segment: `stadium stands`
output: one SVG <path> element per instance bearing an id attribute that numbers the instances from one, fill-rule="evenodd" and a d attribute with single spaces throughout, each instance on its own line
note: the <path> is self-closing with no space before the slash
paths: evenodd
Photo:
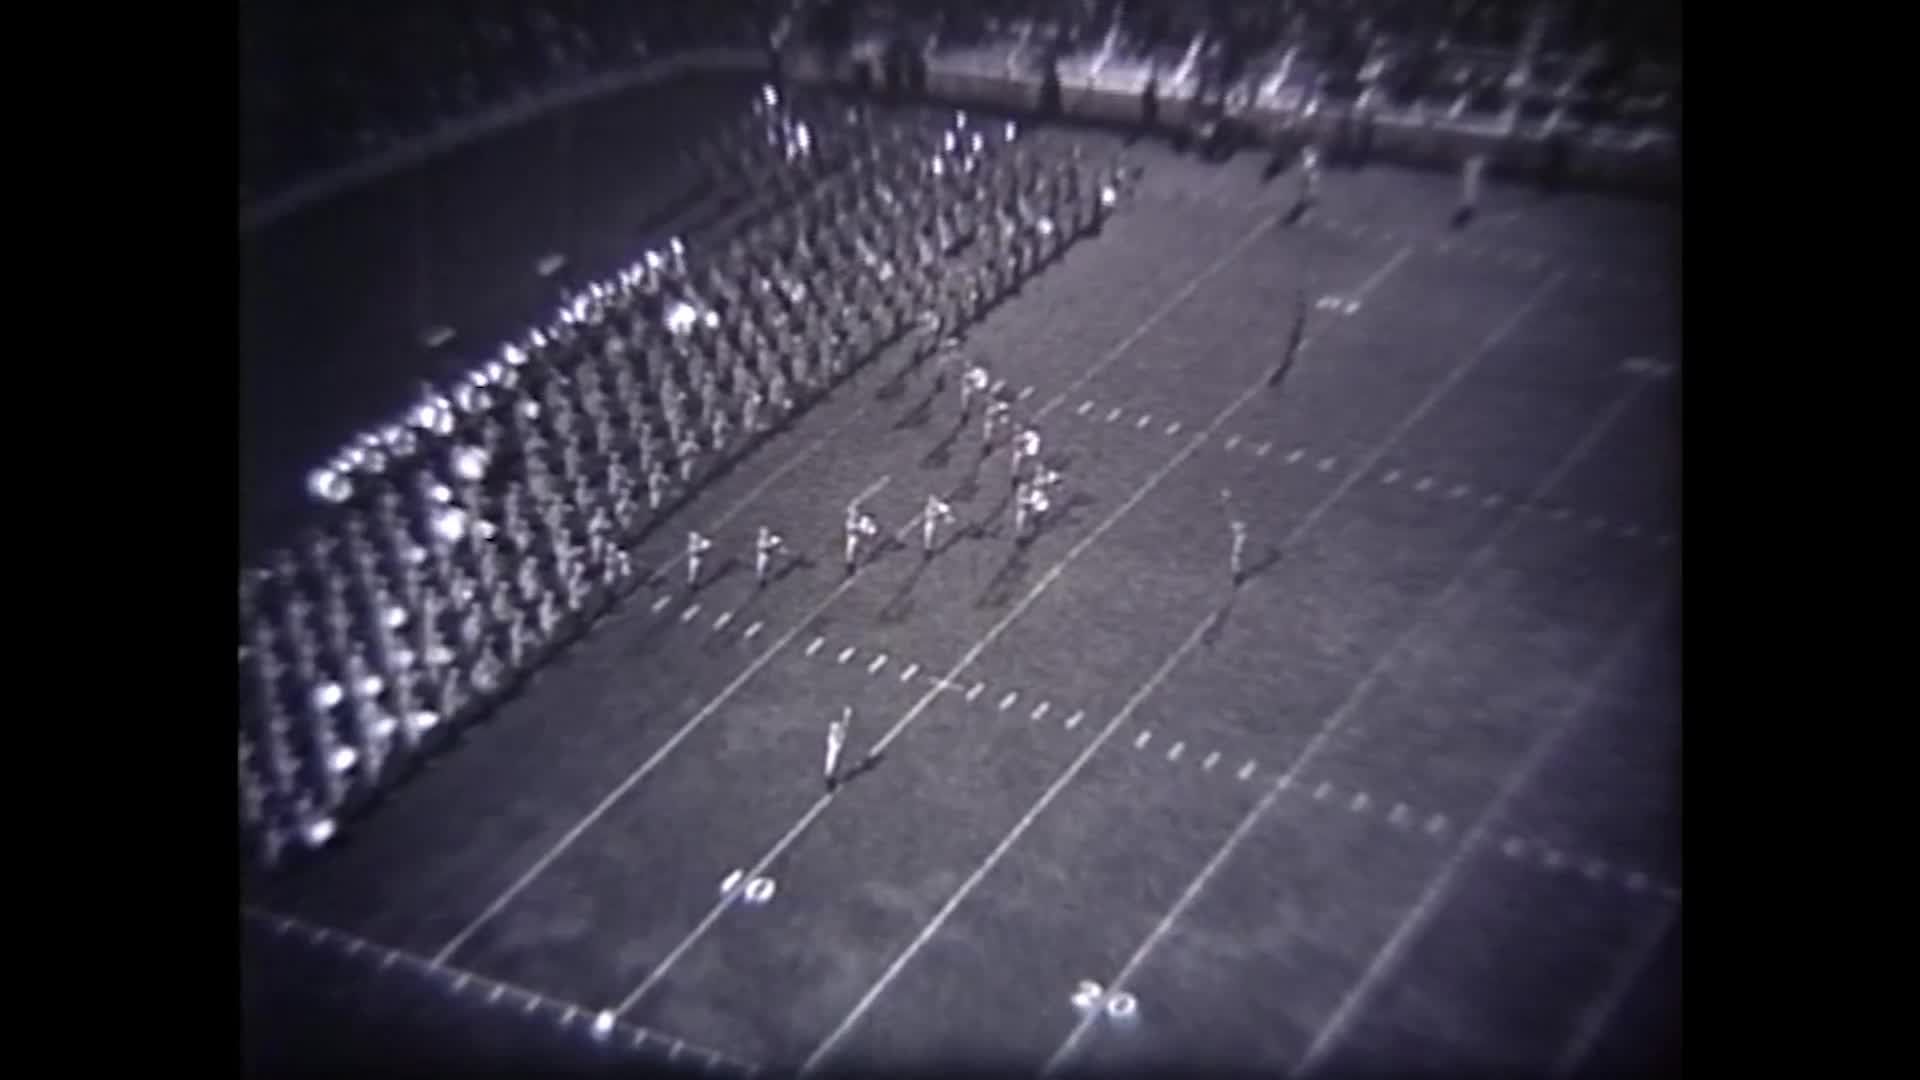
<path id="1" fill-rule="evenodd" d="M 1643 0 L 1254 0 L 1204 5 L 1167 0 L 1104 0 L 1060 7 L 1037 19 L 1028 4 L 955 2 L 928 5 L 862 4 L 852 12 L 855 38 L 899 37 L 934 54 L 1050 55 L 1080 73 L 1134 67 L 1154 71 L 1165 97 L 1208 96 L 1339 106 L 1353 101 L 1465 123 L 1484 122 L 1619 138 L 1674 131 L 1680 114 L 1678 6 Z M 774 40 L 796 39 L 794 5 L 747 0 L 621 5 L 546 0 L 534 5 L 410 5 L 372 10 L 320 4 L 250 6 L 242 34 L 242 201 L 256 203 L 307 177 L 455 125 L 464 118 L 687 49 L 721 46 L 764 51 Z"/>
<path id="2" fill-rule="evenodd" d="M 1633 0 L 1462 0 L 1452 3 L 1362 2 L 1358 0 L 1282 0 L 1274 3 L 1085 5 L 1074 19 L 1013 21 L 956 17 L 935 41 L 950 51 L 1052 53 L 1069 82 L 1107 70 L 1135 68 L 1157 80 L 1165 97 L 1215 96 L 1339 107 L 1363 98 L 1377 107 L 1430 113 L 1449 121 L 1537 119 L 1584 130 L 1606 127 L 1671 130 L 1678 118 L 1678 34 L 1672 7 Z M 1012 58 L 1006 66 L 1021 69 L 1029 64 Z"/>

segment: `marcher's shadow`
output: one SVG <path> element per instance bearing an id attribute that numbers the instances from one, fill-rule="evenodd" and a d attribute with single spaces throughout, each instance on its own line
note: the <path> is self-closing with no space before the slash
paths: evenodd
<path id="1" fill-rule="evenodd" d="M 1011 600 L 1013 590 L 1030 567 L 1025 556 L 1025 544 L 1015 546 L 999 569 L 995 573 L 982 593 L 976 606 L 983 608 L 1005 607 Z"/>
<path id="2" fill-rule="evenodd" d="M 904 621 L 913 611 L 912 594 L 931 560 L 923 554 L 905 580 L 877 614 L 876 621 L 884 625 L 898 624 Z"/>
<path id="3" fill-rule="evenodd" d="M 721 582 L 745 566 L 738 556 L 728 556 L 710 573 L 699 576 L 686 586 L 686 591 L 690 594 L 696 594 Z"/>
<path id="4" fill-rule="evenodd" d="M 933 549 L 933 558 L 938 558 L 943 556 L 963 541 L 968 540 L 979 539 L 980 535 L 976 525 L 966 524 L 949 530 L 945 538 L 938 542 Z"/>
<path id="5" fill-rule="evenodd" d="M 1000 534 L 999 521 L 1013 503 L 1013 495 L 1011 490 L 1004 492 L 997 504 L 982 517 L 977 520 L 974 526 L 980 536 L 996 536 Z"/>
<path id="6" fill-rule="evenodd" d="M 1243 584 L 1259 576 L 1279 563 L 1282 557 L 1282 553 L 1278 546 L 1269 545 L 1258 560 L 1246 567 L 1243 571 L 1241 578 Z"/>
<path id="7" fill-rule="evenodd" d="M 1234 608 L 1236 594 L 1230 593 L 1225 603 L 1212 614 L 1210 621 L 1202 636 L 1202 644 L 1209 648 L 1215 647 L 1221 637 Z"/>
<path id="8" fill-rule="evenodd" d="M 895 551 L 907 549 L 908 543 L 893 534 L 882 532 L 875 541 L 871 552 L 863 556 L 860 561 L 861 568 L 871 566 Z"/>
<path id="9" fill-rule="evenodd" d="M 950 463 L 953 449 L 965 426 L 963 418 L 937 443 L 929 451 L 921 461 L 922 468 L 943 468 Z"/>
<path id="10" fill-rule="evenodd" d="M 1082 519 L 1078 511 L 1097 504 L 1098 500 L 1093 496 L 1084 492 L 1076 492 L 1065 501 L 1056 520 L 1063 525 L 1077 525 Z"/>
<path id="11" fill-rule="evenodd" d="M 913 365 L 903 368 L 885 382 L 877 389 L 874 397 L 876 401 L 890 401 L 898 399 L 905 394 L 913 368 Z"/>
<path id="12" fill-rule="evenodd" d="M 938 393 L 930 391 L 893 425 L 893 430 L 897 431 L 923 427 L 931 420 L 934 404 Z"/>
<path id="13" fill-rule="evenodd" d="M 776 566 L 764 582 L 756 582 L 755 588 L 733 610 L 733 618 L 726 627 L 714 627 L 708 635 L 710 643 L 726 638 L 727 632 L 740 630 L 743 624 L 751 621 L 748 617 L 762 602 L 767 592 L 797 570 L 811 567 L 813 563 L 803 555 L 797 555 Z"/>
<path id="14" fill-rule="evenodd" d="M 769 577 L 769 585 L 778 584 L 792 574 L 804 570 L 815 569 L 816 563 L 805 554 L 797 553 L 787 563 Z"/>
<path id="15" fill-rule="evenodd" d="M 1464 206 L 1456 210 L 1450 221 L 1450 227 L 1456 231 L 1464 230 L 1471 222 L 1475 216 L 1474 208 Z"/>
<path id="16" fill-rule="evenodd" d="M 878 767 L 885 757 L 885 751 L 877 751 L 869 754 L 860 761 L 845 771 L 837 778 L 836 785 L 844 785 Z"/>
<path id="17" fill-rule="evenodd" d="M 1307 211 L 1307 204 L 1303 202 L 1298 202 L 1291 208 L 1283 219 L 1283 224 L 1290 227 L 1298 224 L 1304 217 Z"/>
<path id="18" fill-rule="evenodd" d="M 990 443 L 981 445 L 979 452 L 972 456 L 967 483 L 977 484 L 982 470 L 987 462 L 993 455 L 995 448 L 995 444 Z"/>

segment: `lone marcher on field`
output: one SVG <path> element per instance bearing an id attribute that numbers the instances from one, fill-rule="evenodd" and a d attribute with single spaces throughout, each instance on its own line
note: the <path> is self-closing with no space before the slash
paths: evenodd
<path id="1" fill-rule="evenodd" d="M 1319 193 L 1321 174 L 1321 161 L 1317 146 L 1310 144 L 1302 149 L 1300 155 L 1300 185 L 1298 198 L 1292 215 L 1297 219 L 1315 207 Z"/>
<path id="2" fill-rule="evenodd" d="M 1486 160 L 1485 155 L 1477 154 L 1468 157 L 1463 164 L 1461 177 L 1462 183 L 1461 202 L 1453 220 L 1454 228 L 1461 228 L 1470 222 L 1477 212 Z"/>
<path id="3" fill-rule="evenodd" d="M 828 729 L 824 773 L 824 782 L 826 790 L 831 793 L 836 789 L 838 781 L 839 762 L 849 731 L 853 711 L 850 705 L 844 706 L 841 718 L 831 722 Z"/>

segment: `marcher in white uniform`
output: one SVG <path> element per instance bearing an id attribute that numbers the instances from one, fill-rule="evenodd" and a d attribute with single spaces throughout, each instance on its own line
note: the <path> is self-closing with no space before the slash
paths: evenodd
<path id="1" fill-rule="evenodd" d="M 1461 203 L 1455 217 L 1455 226 L 1462 226 L 1468 223 L 1477 212 L 1486 161 L 1485 155 L 1476 154 L 1468 157 L 1463 164 L 1462 175 Z"/>
<path id="2" fill-rule="evenodd" d="M 855 516 L 850 517 L 846 535 L 845 558 L 847 575 L 851 576 L 857 567 L 860 546 L 863 540 L 877 535 L 878 529 L 876 521 L 872 516 L 857 510 Z"/>
<path id="3" fill-rule="evenodd" d="M 676 448 L 682 483 L 690 483 L 697 464 L 700 448 L 698 441 L 692 436 L 691 432 L 687 432 L 678 442 Z"/>
<path id="4" fill-rule="evenodd" d="M 853 711 L 851 706 L 843 706 L 842 717 L 830 723 L 827 734 L 827 742 L 824 773 L 824 781 L 827 791 L 831 793 L 837 787 L 839 762 L 849 731 Z"/>
<path id="5" fill-rule="evenodd" d="M 1040 436 L 1036 429 L 1029 426 L 1013 439 L 1011 469 L 1012 483 L 1017 487 L 1021 474 L 1022 466 L 1028 462 L 1037 462 L 1040 449 Z"/>
<path id="6" fill-rule="evenodd" d="M 760 430 L 760 411 L 764 401 L 762 393 L 757 383 L 751 385 L 744 402 L 742 425 L 746 433 L 750 436 Z"/>
<path id="7" fill-rule="evenodd" d="M 696 531 L 690 531 L 687 546 L 687 583 L 690 590 L 696 587 L 700 575 L 701 563 L 701 555 L 712 547 L 712 542 Z"/>
<path id="8" fill-rule="evenodd" d="M 1016 542 L 1023 542 L 1038 534 L 1044 516 L 1052 506 L 1046 487 L 1037 482 L 1016 488 L 1014 529 Z"/>
<path id="9" fill-rule="evenodd" d="M 783 538 L 766 526 L 761 526 L 758 531 L 755 547 L 755 571 L 758 584 L 763 587 L 767 584 L 773 558 L 784 545 Z"/>
<path id="10" fill-rule="evenodd" d="M 935 540 L 940 523 L 953 521 L 955 516 L 949 504 L 943 501 L 936 495 L 929 495 L 923 517 L 923 557 L 930 559 L 934 552 Z"/>
<path id="11" fill-rule="evenodd" d="M 961 383 L 961 415 L 963 421 L 971 415 L 971 405 L 975 397 L 983 395 L 988 391 L 991 383 L 990 372 L 982 365 L 976 362 L 966 370 Z"/>
<path id="12" fill-rule="evenodd" d="M 997 398 L 989 399 L 983 418 L 982 435 L 982 456 L 991 455 L 995 436 L 1002 426 L 1011 422 L 1011 405 L 1004 400 Z"/>
<path id="13" fill-rule="evenodd" d="M 654 462 L 648 474 L 648 497 L 650 509 L 657 511 L 665 497 L 670 482 L 665 467 L 658 462 Z"/>

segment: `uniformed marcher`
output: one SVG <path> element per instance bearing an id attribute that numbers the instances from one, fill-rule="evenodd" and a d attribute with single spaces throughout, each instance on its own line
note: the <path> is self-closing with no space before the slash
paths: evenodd
<path id="1" fill-rule="evenodd" d="M 961 416 L 963 421 L 970 417 L 972 403 L 975 398 L 986 394 L 991 384 L 991 375 L 983 364 L 976 362 L 968 366 L 961 383 Z"/>
<path id="2" fill-rule="evenodd" d="M 1012 441 L 1012 455 L 1010 471 L 1011 481 L 1016 487 L 1021 477 L 1022 466 L 1029 462 L 1037 461 L 1040 450 L 1040 436 L 1035 427 L 1027 426 Z"/>
<path id="3" fill-rule="evenodd" d="M 934 553 L 936 536 L 940 524 L 953 521 L 955 516 L 951 506 L 936 495 L 929 495 L 923 515 L 922 527 L 923 535 L 923 557 L 930 559 Z"/>
<path id="4" fill-rule="evenodd" d="M 1462 167 L 1461 203 L 1453 221 L 1457 228 L 1468 224 L 1477 212 L 1486 160 L 1485 154 L 1473 154 L 1466 159 Z"/>
<path id="5" fill-rule="evenodd" d="M 676 451 L 682 483 L 691 483 L 701 449 L 698 442 L 689 431 L 677 442 Z"/>
<path id="6" fill-rule="evenodd" d="M 941 348 L 933 356 L 933 391 L 936 395 L 947 389 L 947 378 L 956 364 L 960 362 L 960 339 L 949 335 L 941 344 Z"/>
<path id="7" fill-rule="evenodd" d="M 1320 155 L 1317 147 L 1309 144 L 1300 152 L 1300 171 L 1301 175 L 1299 197 L 1295 210 L 1295 214 L 1303 214 L 1313 208 L 1317 202 L 1320 187 L 1321 167 Z"/>
<path id="8" fill-rule="evenodd" d="M 1011 404 L 1001 398 L 991 397 L 988 401 L 982 423 L 982 457 L 988 456 L 992 451 L 994 439 L 1002 427 L 1011 422 Z"/>
<path id="9" fill-rule="evenodd" d="M 878 526 L 873 517 L 863 511 L 856 511 L 849 519 L 846 537 L 845 552 L 846 573 L 850 577 L 857 568 L 860 545 L 865 539 L 877 536 Z"/>
<path id="10" fill-rule="evenodd" d="M 1048 490 L 1038 483 L 1022 485 L 1017 489 L 1015 499 L 1015 540 L 1024 543 L 1039 532 L 1042 522 L 1051 505 Z"/>
<path id="11" fill-rule="evenodd" d="M 648 501 L 650 510 L 658 511 L 668 491 L 670 483 L 665 466 L 656 460 L 648 471 Z"/>
<path id="12" fill-rule="evenodd" d="M 742 427 L 744 432 L 749 438 L 760 430 L 760 411 L 765 399 L 758 384 L 755 382 L 750 384 L 743 403 Z"/>
<path id="13" fill-rule="evenodd" d="M 831 793 L 836 789 L 838 782 L 839 763 L 849 732 L 853 711 L 851 706 L 843 706 L 843 712 L 840 718 L 831 722 L 827 734 L 827 743 L 824 767 L 824 783 L 827 791 Z"/>
<path id="14" fill-rule="evenodd" d="M 700 574 L 702 555 L 712 547 L 712 541 L 695 531 L 690 531 L 687 544 L 687 586 L 691 590 L 697 587 Z"/>
<path id="15" fill-rule="evenodd" d="M 793 411 L 793 405 L 787 380 L 784 374 L 776 369 L 771 374 L 768 380 L 769 399 L 778 417 L 785 417 Z"/>
<path id="16" fill-rule="evenodd" d="M 658 433 L 649 421 L 643 420 L 639 422 L 639 429 L 637 437 L 638 465 L 642 473 L 651 473 L 656 463 L 658 450 Z"/>
<path id="17" fill-rule="evenodd" d="M 764 525 L 759 528 L 755 546 L 755 572 L 758 585 L 764 587 L 768 581 L 773 559 L 784 544 L 783 538 Z"/>

